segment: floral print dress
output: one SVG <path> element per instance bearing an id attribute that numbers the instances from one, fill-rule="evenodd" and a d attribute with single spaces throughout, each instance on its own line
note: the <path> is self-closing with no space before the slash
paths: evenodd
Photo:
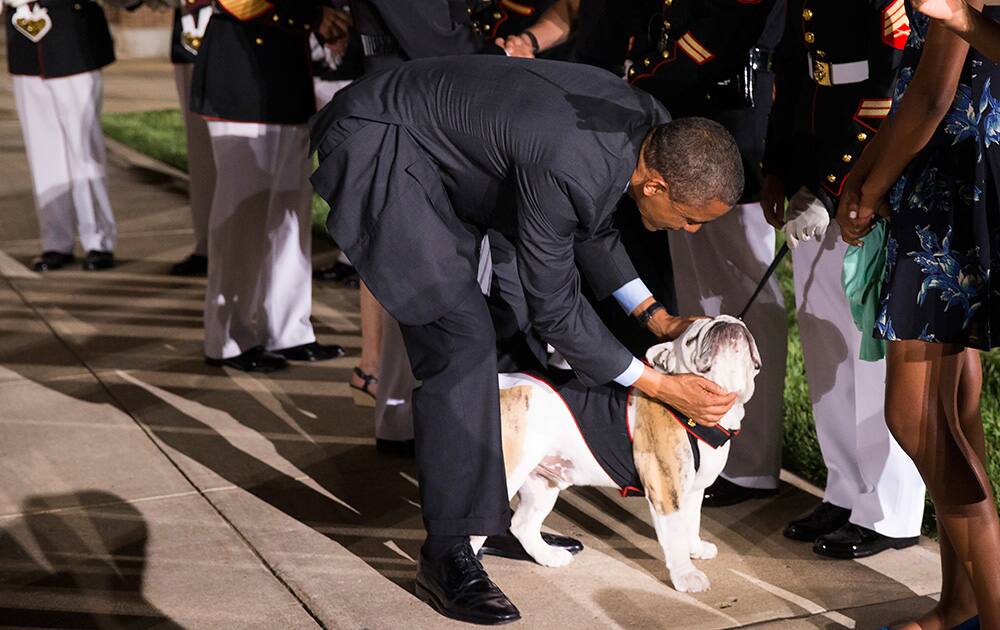
<path id="1" fill-rule="evenodd" d="M 993 286 L 990 277 L 1000 271 L 1000 99 L 1000 68 L 971 49 L 951 108 L 928 144 L 909 165 L 890 193 L 891 218 L 887 248 L 886 278 L 874 336 L 888 340 L 920 340 L 987 349 L 1000 345 L 1000 280 Z M 914 74 L 927 33 L 928 19 L 919 14 L 911 16 L 911 31 L 894 98 L 894 109 Z M 987 7 L 984 13 L 995 20 L 1000 16 L 999 9 Z"/>

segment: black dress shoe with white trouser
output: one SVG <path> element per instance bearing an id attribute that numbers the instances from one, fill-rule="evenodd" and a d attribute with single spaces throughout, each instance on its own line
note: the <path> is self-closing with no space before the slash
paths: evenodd
<path id="1" fill-rule="evenodd" d="M 788 523 L 783 531 L 783 535 L 788 538 L 805 542 L 814 542 L 820 537 L 831 533 L 848 523 L 851 511 L 828 502 L 823 502 L 806 515 Z"/>
<path id="2" fill-rule="evenodd" d="M 417 596 L 443 615 L 457 620 L 484 625 L 500 625 L 521 619 L 519 611 L 500 589 L 492 582 L 466 540 L 454 546 L 438 560 L 430 561 L 422 552 L 417 574 L 415 590 Z"/>
<path id="3" fill-rule="evenodd" d="M 115 263 L 113 253 L 109 251 L 91 250 L 87 252 L 81 267 L 87 271 L 97 271 L 113 268 Z"/>
<path id="4" fill-rule="evenodd" d="M 748 500 L 773 496 L 777 494 L 777 489 L 767 489 L 744 487 L 720 477 L 704 491 L 703 506 L 708 507 L 723 507 L 738 504 Z"/>
<path id="5" fill-rule="evenodd" d="M 831 533 L 820 537 L 814 542 L 813 549 L 814 553 L 823 556 L 838 559 L 855 559 L 868 557 L 889 549 L 903 549 L 917 544 L 920 537 L 908 537 L 898 538 L 886 536 L 864 527 L 852 523 L 848 523 Z"/>
<path id="6" fill-rule="evenodd" d="M 75 256 L 71 253 L 64 253 L 56 251 L 45 251 L 39 256 L 33 259 L 31 267 L 35 271 L 39 272 L 57 270 L 75 261 Z"/>

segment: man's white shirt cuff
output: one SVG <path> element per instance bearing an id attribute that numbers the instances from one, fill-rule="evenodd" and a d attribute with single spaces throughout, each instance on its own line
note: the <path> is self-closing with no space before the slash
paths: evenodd
<path id="1" fill-rule="evenodd" d="M 645 365 L 637 358 L 633 357 L 629 366 L 618 376 L 613 380 L 623 386 L 628 387 L 632 386 L 640 377 L 642 375 Z"/>
<path id="2" fill-rule="evenodd" d="M 635 278 L 613 292 L 613 296 L 625 311 L 626 313 L 630 314 L 644 301 L 653 295 L 640 278 Z"/>

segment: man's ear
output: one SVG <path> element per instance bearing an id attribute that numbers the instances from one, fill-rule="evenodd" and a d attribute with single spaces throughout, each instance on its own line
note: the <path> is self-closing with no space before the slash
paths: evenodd
<path id="1" fill-rule="evenodd" d="M 665 342 L 653 346 L 648 349 L 646 355 L 646 360 L 652 367 L 658 371 L 669 374 L 675 373 L 677 366 L 676 356 L 673 348 L 674 342 Z"/>
<path id="2" fill-rule="evenodd" d="M 644 181 L 642 188 L 643 196 L 650 197 L 665 195 L 669 198 L 669 187 L 666 181 L 658 175 L 654 174 Z"/>

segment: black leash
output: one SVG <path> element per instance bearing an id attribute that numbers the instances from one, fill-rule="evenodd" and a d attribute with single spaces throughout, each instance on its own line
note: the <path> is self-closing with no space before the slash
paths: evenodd
<path id="1" fill-rule="evenodd" d="M 747 303 L 738 316 L 738 319 L 743 320 L 743 318 L 775 271 L 789 250 L 789 247 L 786 240 L 778 252 L 751 296 Z"/>

